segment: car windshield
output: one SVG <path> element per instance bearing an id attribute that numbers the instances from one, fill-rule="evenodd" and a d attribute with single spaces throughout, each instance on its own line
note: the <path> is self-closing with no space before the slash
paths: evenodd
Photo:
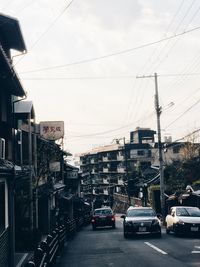
<path id="1" fill-rule="evenodd" d="M 146 217 L 151 216 L 156 216 L 156 214 L 154 210 L 150 209 L 130 209 L 132 210 L 128 210 L 127 213 L 127 217 L 143 217 L 144 215 L 144 217 L 148 216 Z"/>
<path id="2" fill-rule="evenodd" d="M 200 217 L 200 211 L 199 209 L 194 207 L 195 208 L 178 208 L 176 211 L 177 216 L 187 216 L 196 217 Z"/>
<path id="3" fill-rule="evenodd" d="M 108 209 L 103 209 L 105 210 L 96 210 L 94 211 L 94 215 L 108 215 L 112 214 L 112 210 Z"/>

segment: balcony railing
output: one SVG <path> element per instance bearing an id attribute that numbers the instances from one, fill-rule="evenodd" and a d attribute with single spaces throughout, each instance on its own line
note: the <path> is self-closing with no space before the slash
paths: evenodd
<path id="1" fill-rule="evenodd" d="M 109 184 L 109 181 L 107 179 L 103 179 L 103 184 Z"/>
<path id="2" fill-rule="evenodd" d="M 121 167 L 118 167 L 117 170 L 118 173 L 125 173 L 125 168 Z"/>
<path id="3" fill-rule="evenodd" d="M 108 161 L 108 157 L 102 157 L 102 161 L 104 162 Z"/>
<path id="4" fill-rule="evenodd" d="M 106 189 L 104 189 L 103 192 L 104 195 L 108 195 L 108 190 Z"/>
<path id="5" fill-rule="evenodd" d="M 117 183 L 119 185 L 124 185 L 124 181 L 121 179 L 119 179 Z"/>
<path id="6" fill-rule="evenodd" d="M 118 155 L 117 158 L 118 161 L 123 161 L 124 160 L 124 156 L 120 155 Z"/>

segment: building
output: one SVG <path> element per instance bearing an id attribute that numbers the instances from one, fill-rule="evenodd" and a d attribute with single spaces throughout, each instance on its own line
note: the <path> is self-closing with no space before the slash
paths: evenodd
<path id="1" fill-rule="evenodd" d="M 12 64 L 11 55 L 11 48 L 22 53 L 27 50 L 24 42 L 19 23 L 15 18 L 9 17 L 1 14 L 0 17 L 0 212 L 1 216 L 0 223 L 0 265 L 5 267 L 9 266 L 13 267 L 14 265 L 15 242 L 14 215 L 14 196 L 13 189 L 15 176 L 14 147 L 13 139 L 14 141 L 13 108 L 13 102 L 19 97 L 24 98 L 25 93 Z"/>
<path id="2" fill-rule="evenodd" d="M 133 177 L 136 170 L 144 171 L 151 166 L 153 160 L 152 156 L 152 152 L 154 141 L 154 137 L 155 131 L 149 129 L 137 128 L 136 130 L 130 133 L 130 142 L 126 143 L 120 143 L 118 139 L 115 144 L 109 145 L 91 150 L 91 151 L 80 156 L 80 169 L 82 176 L 82 190 L 85 198 L 89 198 L 91 202 L 95 199 L 100 197 L 102 202 L 108 202 L 109 205 L 112 205 L 112 196 L 114 192 L 123 193 L 127 194 L 127 181 Z"/>
<path id="3" fill-rule="evenodd" d="M 149 187 L 150 185 L 159 183 L 159 167 L 158 144 L 155 140 L 155 131 L 148 128 L 138 128 L 134 131 L 130 132 L 130 141 L 121 143 L 118 140 L 115 144 L 99 147 L 81 155 L 80 156 L 80 170 L 82 177 L 82 188 L 81 190 L 85 198 L 92 202 L 96 199 L 112 204 L 112 197 L 113 193 L 118 193 L 127 194 L 130 196 L 138 197 L 140 195 L 140 191 L 144 189 L 144 185 Z M 168 165 L 175 161 L 181 161 L 188 155 L 192 155 L 196 156 L 199 152 L 199 144 L 193 144 L 186 142 L 172 142 L 171 138 L 168 138 L 163 144 L 163 155 L 164 165 Z"/>

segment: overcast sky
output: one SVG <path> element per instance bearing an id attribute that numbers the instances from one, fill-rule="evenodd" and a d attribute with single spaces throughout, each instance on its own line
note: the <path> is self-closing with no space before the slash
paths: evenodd
<path id="1" fill-rule="evenodd" d="M 94 147 L 111 143 L 113 139 L 125 137 L 129 139 L 129 132 L 138 127 L 149 127 L 156 130 L 156 118 L 154 104 L 155 84 L 153 78 L 140 79 L 135 76 L 151 75 L 158 74 L 158 85 L 160 101 L 163 111 L 161 117 L 162 136 L 171 135 L 174 141 L 200 128 L 199 110 L 200 106 L 200 37 L 200 0 L 170 0 L 166 1 L 152 0 L 30 0 L 0 0 L 0 9 L 2 13 L 15 17 L 19 20 L 28 52 L 23 56 L 14 57 L 14 64 L 29 98 L 34 104 L 37 122 L 51 120 L 65 121 L 65 148 L 74 154 L 87 151 Z"/>

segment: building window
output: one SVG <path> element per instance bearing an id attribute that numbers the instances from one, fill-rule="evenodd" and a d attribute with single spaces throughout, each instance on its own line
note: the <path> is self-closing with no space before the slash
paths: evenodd
<path id="1" fill-rule="evenodd" d="M 173 148 L 173 152 L 174 154 L 178 154 L 180 151 L 180 147 L 178 146 L 174 146 Z"/>
<path id="2" fill-rule="evenodd" d="M 144 152 L 146 151 L 142 150 L 138 150 L 137 153 L 138 156 L 144 156 L 146 154 Z"/>
<path id="3" fill-rule="evenodd" d="M 136 151 L 132 149 L 130 151 L 130 156 L 131 160 L 133 157 L 134 159 L 136 155 Z"/>
<path id="4" fill-rule="evenodd" d="M 152 157 L 152 151 L 150 150 L 148 150 L 148 157 Z"/>

